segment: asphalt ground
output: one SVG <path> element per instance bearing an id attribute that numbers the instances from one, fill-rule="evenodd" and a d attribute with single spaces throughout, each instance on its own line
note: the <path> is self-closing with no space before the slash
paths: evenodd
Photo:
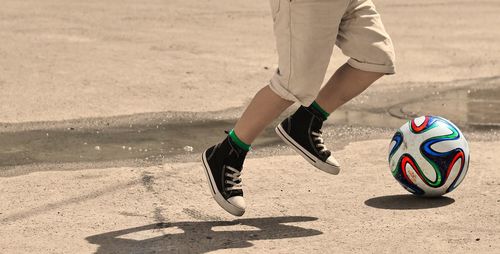
<path id="1" fill-rule="evenodd" d="M 204 253 L 208 252 L 279 253 L 378 253 L 399 252 L 422 253 L 495 253 L 500 247 L 499 152 L 500 90 L 499 3 L 495 1 L 374 1 L 396 46 L 398 66 L 397 75 L 385 77 L 331 116 L 325 127 L 325 140 L 343 166 L 341 175 L 332 176 L 319 172 L 279 141 L 270 126 L 257 141 L 245 164 L 243 174 L 248 210 L 242 218 L 236 219 L 221 209 L 210 196 L 199 159 L 201 150 L 225 137 L 223 130 L 231 128 L 255 92 L 267 82 L 277 64 L 268 1 L 194 1 L 190 0 L 150 1 L 26 1 L 2 0 L 0 12 L 0 237 L 0 253 Z M 390 174 L 386 159 L 389 141 L 396 129 L 410 118 L 427 114 L 443 116 L 455 122 L 463 131 L 471 146 L 471 165 L 465 181 L 451 193 L 439 199 L 421 199 L 413 197 L 400 187 Z M 339 50 L 334 51 L 328 74 L 345 61 Z"/>

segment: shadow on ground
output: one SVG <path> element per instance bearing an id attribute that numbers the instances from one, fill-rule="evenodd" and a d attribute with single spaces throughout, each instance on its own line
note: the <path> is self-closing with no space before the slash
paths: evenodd
<path id="1" fill-rule="evenodd" d="M 101 254 L 114 253 L 118 254 L 133 253 L 204 253 L 220 249 L 241 248 L 245 248 L 253 246 L 252 241 L 307 237 L 323 234 L 318 230 L 302 228 L 292 225 L 287 225 L 284 223 L 292 223 L 312 221 L 318 220 L 314 217 L 290 216 L 284 217 L 276 217 L 243 219 L 231 221 L 207 221 L 164 223 L 160 223 L 120 230 L 92 236 L 85 238 L 88 242 L 99 245 L 98 249 L 96 253 Z M 134 236 L 142 236 L 142 239 L 130 239 Z M 213 229 L 216 227 L 224 227 L 221 229 Z"/>
<path id="2" fill-rule="evenodd" d="M 369 199 L 365 201 L 365 205 L 372 207 L 381 209 L 400 210 L 411 210 L 422 209 L 435 208 L 449 205 L 455 202 L 455 200 L 451 198 L 442 196 L 438 197 L 431 198 L 419 197 L 413 195 L 407 194 L 409 195 L 398 195 L 382 196 Z"/>

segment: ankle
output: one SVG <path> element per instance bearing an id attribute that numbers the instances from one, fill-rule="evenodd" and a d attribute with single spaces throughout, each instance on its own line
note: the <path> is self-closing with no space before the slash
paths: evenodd
<path id="1" fill-rule="evenodd" d="M 307 108 L 314 114 L 323 119 L 324 122 L 329 116 L 331 114 L 329 113 L 315 101 L 313 101 L 313 103 L 308 107 Z"/>
<path id="2" fill-rule="evenodd" d="M 251 148 L 251 144 L 248 144 L 241 140 L 236 134 L 233 128 L 228 134 L 230 140 L 240 148 L 243 150 L 248 152 Z"/>

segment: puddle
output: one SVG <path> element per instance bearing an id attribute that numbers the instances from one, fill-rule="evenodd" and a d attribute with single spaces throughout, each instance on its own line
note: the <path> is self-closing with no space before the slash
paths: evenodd
<path id="1" fill-rule="evenodd" d="M 164 159 L 176 156 L 199 156 L 203 149 L 221 140 L 225 135 L 222 131 L 232 128 L 235 122 L 234 115 L 240 114 L 233 109 L 225 113 L 171 113 L 170 118 L 159 113 L 141 114 L 123 117 L 92 119 L 82 119 L 52 123 L 31 123 L 4 125 L 4 132 L 0 132 L 0 170 L 17 166 L 43 164 L 86 163 L 113 162 L 132 160 L 138 160 L 161 163 Z M 327 124 L 325 133 L 333 139 L 337 148 L 341 142 L 348 142 L 359 139 L 362 135 L 373 137 L 373 133 L 380 133 L 382 129 L 391 132 L 402 125 L 407 119 L 426 114 L 440 115 L 456 123 L 460 128 L 473 130 L 477 129 L 500 128 L 500 85 L 480 88 L 453 90 L 424 95 L 404 102 L 397 102 L 392 106 L 387 106 L 362 110 L 346 107 L 332 115 Z M 256 150 L 283 143 L 275 134 L 273 128 L 267 128 L 254 144 Z M 358 130 L 341 126 L 358 126 Z M 266 150 L 267 157 L 273 153 Z"/>
<path id="2" fill-rule="evenodd" d="M 29 131 L 0 133 L 0 167 L 16 166 L 29 164 L 48 163 L 97 162 L 135 159 L 152 160 L 161 160 L 166 157 L 186 154 L 199 153 L 209 146 L 220 141 L 225 135 L 223 131 L 232 128 L 234 121 L 218 120 L 220 121 L 192 121 L 169 124 L 162 123 L 143 125 L 130 125 L 126 127 L 112 127 L 97 129 L 78 129 L 72 128 L 49 130 L 33 130 Z M 270 146 L 280 141 L 269 128 L 255 143 L 256 147 Z"/>
<path id="3" fill-rule="evenodd" d="M 467 129 L 493 129 L 500 128 L 500 86 L 495 87 L 481 88 L 470 88 L 444 92 L 445 93 L 436 93 L 421 99 L 397 105 L 389 109 L 389 113 L 396 118 L 405 119 L 413 118 L 418 116 L 431 114 L 442 116 L 450 120 L 462 128 Z"/>

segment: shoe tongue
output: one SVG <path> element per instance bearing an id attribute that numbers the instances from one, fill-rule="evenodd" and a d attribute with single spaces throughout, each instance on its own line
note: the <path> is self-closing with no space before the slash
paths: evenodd
<path id="1" fill-rule="evenodd" d="M 228 161 L 227 160 L 228 165 L 236 169 L 241 171 L 242 170 L 244 161 L 248 151 L 245 150 L 239 147 L 236 143 L 232 141 L 230 137 L 228 136 L 226 140 L 229 147 L 229 155 L 227 159 Z"/>
<path id="2" fill-rule="evenodd" d="M 311 125 L 311 130 L 315 132 L 321 133 L 321 129 L 323 124 L 323 121 L 315 117 Z M 328 158 L 331 154 L 332 153 L 328 150 L 326 150 L 322 152 L 321 155 L 324 159 Z"/>
<path id="3" fill-rule="evenodd" d="M 311 130 L 317 132 L 319 132 L 321 130 L 323 123 L 323 121 L 317 117 L 314 117 L 311 125 Z"/>
<path id="4" fill-rule="evenodd" d="M 224 143 L 226 143 L 228 150 L 228 157 L 226 157 L 225 161 L 225 165 L 230 166 L 235 169 L 240 171 L 240 173 L 243 169 L 243 165 L 247 152 L 247 151 L 239 147 L 236 143 L 232 141 L 230 137 L 228 136 L 225 141 Z M 232 190 L 227 193 L 228 197 L 238 196 L 242 196 L 243 195 L 243 191 L 239 189 L 235 189 L 233 190 Z"/>

